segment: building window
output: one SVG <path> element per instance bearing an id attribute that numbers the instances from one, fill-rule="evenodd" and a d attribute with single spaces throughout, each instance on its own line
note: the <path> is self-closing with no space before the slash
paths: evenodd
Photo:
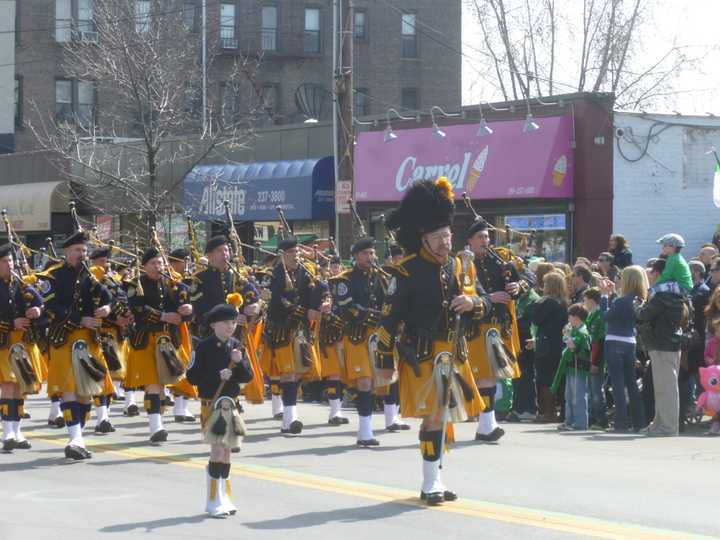
<path id="1" fill-rule="evenodd" d="M 55 111 L 56 120 L 58 123 L 75 124 L 84 129 L 88 129 L 94 123 L 95 105 L 95 87 L 93 81 L 78 81 L 61 79 L 55 81 L 56 100 Z"/>
<path id="2" fill-rule="evenodd" d="M 419 110 L 419 105 L 418 90 L 415 88 L 403 88 L 401 92 L 401 107 L 405 110 L 414 112 Z"/>
<path id="3" fill-rule="evenodd" d="M 401 35 L 402 43 L 402 58 L 417 58 L 418 54 L 417 48 L 416 15 L 413 13 L 402 14 Z"/>
<path id="4" fill-rule="evenodd" d="M 361 40 L 365 40 L 367 37 L 367 30 L 366 25 L 367 21 L 366 17 L 367 15 L 365 11 L 359 10 L 354 11 L 354 23 L 353 30 L 355 39 Z"/>
<path id="5" fill-rule="evenodd" d="M 135 28 L 137 33 L 144 33 L 149 31 L 150 27 L 150 0 L 135 0 Z"/>
<path id="6" fill-rule="evenodd" d="M 236 38 L 236 4 L 224 3 L 221 4 L 220 25 L 220 46 L 224 49 L 238 49 L 238 41 Z"/>
<path id="7" fill-rule="evenodd" d="M 23 79 L 19 77 L 15 77 L 15 84 L 14 101 L 15 105 L 14 112 L 14 121 L 17 128 L 23 128 Z"/>
<path id="8" fill-rule="evenodd" d="M 197 31 L 196 24 L 196 4 L 195 0 L 184 0 L 183 9 L 183 25 L 189 32 L 193 32 Z"/>
<path id="9" fill-rule="evenodd" d="M 309 8 L 305 10 L 304 50 L 307 53 L 320 53 L 321 49 L 320 10 L 315 8 Z"/>
<path id="10" fill-rule="evenodd" d="M 59 43 L 69 42 L 71 38 L 72 24 L 72 7 L 71 0 L 56 0 L 55 5 L 55 40 Z"/>
<path id="11" fill-rule="evenodd" d="M 278 22 L 277 11 L 277 6 L 264 6 L 262 9 L 262 20 L 261 37 L 262 41 L 261 46 L 264 51 L 277 51 L 277 26 Z"/>
<path id="12" fill-rule="evenodd" d="M 80 38 L 86 37 L 97 41 L 97 34 L 95 33 L 96 29 L 94 21 L 94 0 L 77 0 L 78 11 L 77 20 L 77 28 L 80 33 Z M 91 33 L 95 35 L 85 36 Z"/>
<path id="13" fill-rule="evenodd" d="M 367 88 L 357 88 L 354 93 L 354 114 L 359 117 L 366 116 L 370 114 L 369 107 L 369 97 Z"/>

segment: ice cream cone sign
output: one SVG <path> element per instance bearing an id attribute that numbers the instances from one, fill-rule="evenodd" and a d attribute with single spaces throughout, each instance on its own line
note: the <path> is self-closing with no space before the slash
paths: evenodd
<path id="1" fill-rule="evenodd" d="M 558 187 L 562 185 L 564 180 L 567 173 L 567 159 L 565 155 L 561 155 L 555 163 L 552 174 L 553 180 L 553 184 Z"/>
<path id="2" fill-rule="evenodd" d="M 469 193 L 473 191 L 485 166 L 489 150 L 489 146 L 485 146 L 481 152 L 480 152 L 475 160 L 469 173 L 466 187 L 466 191 Z"/>

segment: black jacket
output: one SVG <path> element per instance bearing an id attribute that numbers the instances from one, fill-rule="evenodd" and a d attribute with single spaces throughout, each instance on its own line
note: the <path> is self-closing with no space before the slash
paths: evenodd
<path id="1" fill-rule="evenodd" d="M 535 354 L 537 358 L 560 358 L 564 346 L 562 333 L 564 326 L 568 323 L 567 311 L 567 307 L 553 298 L 544 297 L 530 307 L 530 318 L 533 324 L 537 325 L 537 330 L 535 348 Z"/>
<path id="2" fill-rule="evenodd" d="M 199 342 L 194 352 L 186 374 L 187 380 L 198 388 L 199 398 L 208 400 L 213 398 L 221 383 L 220 371 L 227 368 L 230 363 L 232 349 L 241 349 L 241 342 L 234 338 L 230 338 L 226 343 L 221 342 L 214 334 Z M 232 368 L 232 377 L 226 381 L 220 395 L 235 398 L 240 394 L 240 384 L 250 382 L 254 375 L 247 358 L 243 353 L 243 360 Z"/>
<path id="3" fill-rule="evenodd" d="M 642 339 L 643 344 L 646 350 L 669 351 L 680 351 L 682 334 L 681 325 L 686 309 L 683 298 L 679 295 L 667 292 L 658 292 L 645 304 L 640 309 L 638 315 L 638 331 Z"/>

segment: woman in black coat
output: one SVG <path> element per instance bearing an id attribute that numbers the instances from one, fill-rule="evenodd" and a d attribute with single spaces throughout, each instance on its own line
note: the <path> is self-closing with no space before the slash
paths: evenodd
<path id="1" fill-rule="evenodd" d="M 609 251 L 613 256 L 613 264 L 620 269 L 622 269 L 633 264 L 632 259 L 632 253 L 624 236 L 620 234 L 615 234 L 610 237 Z"/>
<path id="2" fill-rule="evenodd" d="M 535 339 L 528 341 L 527 346 L 535 350 L 535 366 L 539 414 L 538 421 L 543 422 L 553 422 L 557 421 L 554 397 L 550 389 L 556 371 L 558 367 L 563 348 L 563 329 L 567 322 L 567 290 L 565 276 L 558 272 L 550 272 L 543 277 L 543 297 L 532 306 L 530 315 L 531 321 L 536 327 Z"/>

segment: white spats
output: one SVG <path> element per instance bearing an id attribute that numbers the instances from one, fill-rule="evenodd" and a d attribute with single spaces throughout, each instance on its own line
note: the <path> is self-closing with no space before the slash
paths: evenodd
<path id="1" fill-rule="evenodd" d="M 173 408 L 173 414 L 176 416 L 185 416 L 186 406 L 187 408 L 185 397 L 181 396 L 175 396 L 175 402 Z"/>
<path id="2" fill-rule="evenodd" d="M 76 424 L 67 426 L 69 438 L 69 445 L 85 448 L 85 445 L 80 424 Z"/>
<path id="3" fill-rule="evenodd" d="M 126 409 L 131 405 L 137 405 L 135 395 L 137 393 L 133 390 L 126 390 L 125 393 L 125 409 Z"/>
<path id="4" fill-rule="evenodd" d="M 163 429 L 162 418 L 160 414 L 152 413 L 154 414 L 148 414 L 149 427 L 151 436 L 152 435 Z"/>
<path id="5" fill-rule="evenodd" d="M 15 432 L 13 428 L 12 421 L 6 420 L 2 420 L 3 432 L 3 441 L 13 439 L 15 438 Z"/>
<path id="6" fill-rule="evenodd" d="M 271 400 L 272 408 L 272 412 L 273 416 L 280 415 L 278 414 L 283 414 L 284 411 L 282 399 L 282 396 L 273 394 Z"/>
<path id="7" fill-rule="evenodd" d="M 421 490 L 425 493 L 442 493 L 446 490 L 440 478 L 439 460 L 431 461 L 423 460 L 423 480 Z"/>
<path id="8" fill-rule="evenodd" d="M 54 420 L 62 415 L 60 407 L 60 401 L 52 401 L 51 404 L 49 416 L 49 420 L 54 421 Z"/>
<path id="9" fill-rule="evenodd" d="M 289 429 L 290 425 L 295 421 L 298 420 L 297 405 L 289 405 L 284 408 L 283 415 L 283 429 Z"/>
<path id="10" fill-rule="evenodd" d="M 480 413 L 476 433 L 484 435 L 487 435 L 493 432 L 498 426 L 495 416 L 495 411 L 494 411 Z"/>
<path id="11" fill-rule="evenodd" d="M 399 415 L 399 406 L 395 404 L 391 404 L 385 403 L 384 405 L 385 427 L 387 428 L 395 424 L 400 422 Z"/>
<path id="12" fill-rule="evenodd" d="M 14 435 L 14 437 L 17 442 L 22 442 L 26 440 L 21 431 L 21 421 L 13 421 L 11 422 Z"/>
<path id="13" fill-rule="evenodd" d="M 106 405 L 101 405 L 96 407 L 96 416 L 97 422 L 98 424 L 103 422 L 104 421 L 109 421 L 108 408 Z"/>
<path id="14" fill-rule="evenodd" d="M 358 440 L 362 441 L 366 441 L 374 439 L 374 434 L 372 428 L 372 416 L 359 416 L 358 436 Z"/>
<path id="15" fill-rule="evenodd" d="M 342 417 L 341 406 L 342 408 L 342 401 L 339 399 L 329 399 L 330 411 L 330 418 Z"/>

